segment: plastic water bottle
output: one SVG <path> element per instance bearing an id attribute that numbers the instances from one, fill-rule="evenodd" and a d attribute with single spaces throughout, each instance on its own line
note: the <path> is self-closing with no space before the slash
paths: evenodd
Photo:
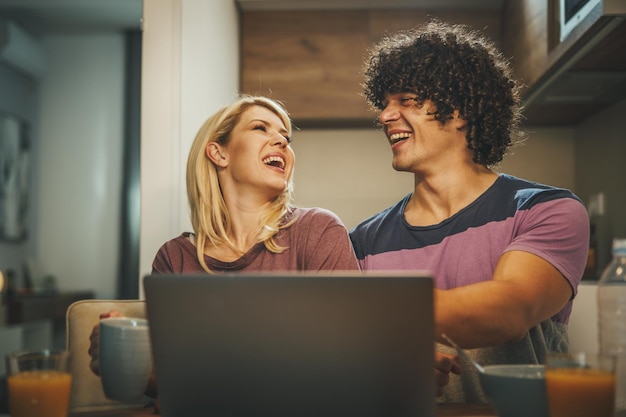
<path id="1" fill-rule="evenodd" d="M 616 354 L 618 356 L 617 371 L 616 402 L 616 415 L 626 415 L 626 238 L 614 238 L 612 252 L 614 257 L 602 274 L 598 286 L 599 340 L 600 351 L 604 353 Z"/>

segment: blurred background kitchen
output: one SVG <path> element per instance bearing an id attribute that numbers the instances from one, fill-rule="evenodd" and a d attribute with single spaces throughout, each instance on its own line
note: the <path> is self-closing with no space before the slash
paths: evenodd
<path id="1" fill-rule="evenodd" d="M 540 182 L 572 189 L 587 205 L 593 227 L 592 252 L 584 286 L 592 286 L 610 258 L 611 238 L 626 235 L 626 137 L 622 126 L 626 108 L 626 4 L 621 0 L 143 0 L 66 0 L 0 0 L 0 279 L 0 331 L 18 333 L 15 343 L 30 344 L 50 338 L 63 345 L 64 312 L 67 304 L 78 298 L 136 298 L 141 296 L 140 278 L 150 271 L 153 256 L 163 242 L 189 228 L 184 181 L 186 155 L 197 129 L 209 114 L 232 99 L 237 91 L 270 96 L 285 102 L 299 130 L 293 134 L 296 156 L 296 204 L 303 206 L 321 206 L 336 212 L 349 228 L 398 200 L 412 189 L 412 175 L 392 171 L 390 150 L 360 94 L 360 67 L 367 47 L 387 31 L 409 28 L 431 17 L 472 26 L 486 32 L 512 60 L 516 74 L 525 84 L 527 142 L 507 157 L 497 170 Z M 572 7 L 572 16 L 561 17 L 559 10 Z M 595 321 L 595 312 L 582 313 Z"/>

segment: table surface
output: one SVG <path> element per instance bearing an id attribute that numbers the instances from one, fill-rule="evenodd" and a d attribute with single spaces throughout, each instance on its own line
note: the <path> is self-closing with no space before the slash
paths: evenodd
<path id="1" fill-rule="evenodd" d="M 439 404 L 437 408 L 436 417 L 497 417 L 494 411 L 488 404 Z M 126 409 L 118 410 L 98 411 L 70 413 L 69 417 L 142 417 L 155 415 L 153 408 L 141 408 L 139 409 Z"/>

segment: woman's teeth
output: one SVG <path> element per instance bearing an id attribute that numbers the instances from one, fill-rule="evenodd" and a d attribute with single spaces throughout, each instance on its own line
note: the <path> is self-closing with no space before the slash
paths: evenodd
<path id="1" fill-rule="evenodd" d="M 284 169 L 285 163 L 283 159 L 277 156 L 270 156 L 272 157 L 265 158 L 263 161 L 264 164 L 270 165 L 278 167 L 282 169 Z"/>

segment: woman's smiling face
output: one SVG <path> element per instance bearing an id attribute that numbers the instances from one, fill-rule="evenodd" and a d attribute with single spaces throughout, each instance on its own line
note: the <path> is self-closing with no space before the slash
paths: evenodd
<path id="1" fill-rule="evenodd" d="M 269 191 L 274 196 L 282 193 L 291 178 L 295 162 L 295 155 L 290 145 L 290 133 L 279 116 L 263 106 L 255 105 L 247 109 L 241 116 L 234 128 L 226 145 L 222 147 L 222 151 L 227 158 L 228 162 L 224 170 L 237 186 Z"/>

